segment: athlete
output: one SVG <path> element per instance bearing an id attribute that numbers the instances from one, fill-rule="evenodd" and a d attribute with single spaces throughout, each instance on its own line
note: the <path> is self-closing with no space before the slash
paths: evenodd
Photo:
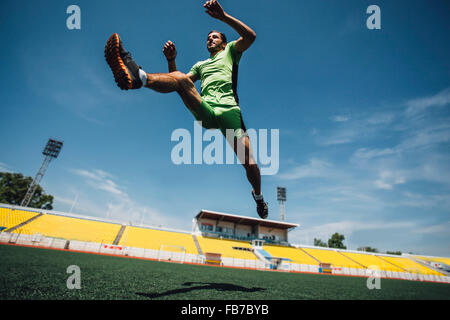
<path id="1" fill-rule="evenodd" d="M 211 31 L 207 37 L 207 48 L 210 54 L 209 59 L 196 63 L 187 74 L 177 71 L 175 60 L 177 52 L 174 44 L 170 40 L 164 45 L 163 52 L 168 62 L 169 73 L 147 73 L 133 61 L 130 53 L 125 50 L 118 34 L 113 34 L 109 39 L 105 47 L 105 57 L 113 73 L 116 83 L 122 90 L 137 89 L 145 87 L 161 93 L 177 92 L 183 101 L 185 105 L 194 116 L 197 121 L 201 121 L 202 126 L 207 129 L 220 129 L 226 138 L 227 129 L 234 131 L 234 135 L 231 139 L 227 139 L 246 171 L 247 178 L 253 188 L 252 195 L 256 202 L 258 215 L 264 219 L 268 217 L 268 207 L 261 192 L 261 183 L 260 170 L 254 159 L 250 142 L 241 114 L 238 97 L 236 91 L 237 69 L 242 53 L 249 48 L 256 38 L 255 32 L 242 22 L 226 13 L 217 0 L 209 0 L 203 5 L 208 15 L 229 25 L 240 35 L 239 39 L 228 43 L 225 35 L 217 31 Z M 201 80 L 201 93 L 198 92 L 194 84 L 196 80 Z"/>

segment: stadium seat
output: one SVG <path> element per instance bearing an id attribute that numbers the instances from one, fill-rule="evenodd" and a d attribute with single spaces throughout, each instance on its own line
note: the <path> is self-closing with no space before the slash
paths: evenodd
<path id="1" fill-rule="evenodd" d="M 330 263 L 333 267 L 354 268 L 365 268 L 365 267 L 340 253 L 333 250 L 322 249 L 301 248 L 306 252 L 322 263 Z"/>
<path id="2" fill-rule="evenodd" d="M 197 237 L 200 247 L 202 248 L 203 252 L 218 253 L 222 254 L 222 257 L 234 258 L 238 259 L 251 260 L 257 260 L 257 257 L 253 253 L 249 251 L 239 250 L 233 249 L 233 247 L 239 247 L 251 249 L 251 245 L 247 242 L 241 241 L 228 240 L 211 238 L 199 236 Z"/>
<path id="3" fill-rule="evenodd" d="M 198 252 L 191 234 L 166 231 L 140 227 L 127 227 L 124 232 L 118 245 L 156 250 L 160 250 L 163 246 L 163 251 L 178 251 L 180 247 L 184 247 L 185 253 L 192 254 L 198 254 Z"/>
<path id="4" fill-rule="evenodd" d="M 450 266 L 450 258 L 440 257 L 436 257 L 418 256 L 412 256 L 415 258 L 424 261 L 428 261 L 438 263 L 442 263 Z"/>
<path id="5" fill-rule="evenodd" d="M 416 273 L 426 275 L 434 275 L 440 276 L 444 275 L 442 274 L 424 266 L 407 258 L 401 257 L 394 257 L 382 256 L 382 259 L 387 261 L 400 267 L 405 271 L 403 272 Z"/>
<path id="6" fill-rule="evenodd" d="M 303 264 L 312 265 L 318 265 L 318 262 L 299 249 L 294 247 L 290 247 L 270 245 L 264 245 L 264 249 L 274 257 L 290 259 L 289 263 Z"/>
<path id="7" fill-rule="evenodd" d="M 38 212 L 30 211 L 17 210 L 17 209 L 13 210 L 9 208 L 6 208 L 0 207 L 0 225 L 1 227 L 5 227 L 5 230 L 16 226 L 38 215 L 40 214 Z"/>
<path id="8" fill-rule="evenodd" d="M 26 225 L 13 231 L 16 233 L 29 234 L 41 234 L 45 236 L 70 240 L 76 240 L 112 244 L 117 234 L 120 229 L 121 225 L 85 219 L 49 214 L 45 214 Z"/>
<path id="9" fill-rule="evenodd" d="M 359 263 L 365 267 L 368 268 L 375 266 L 380 270 L 382 271 L 403 272 L 405 271 L 400 268 L 396 266 L 395 266 L 380 258 L 375 255 L 363 253 L 362 253 L 340 252 L 344 255 Z"/>

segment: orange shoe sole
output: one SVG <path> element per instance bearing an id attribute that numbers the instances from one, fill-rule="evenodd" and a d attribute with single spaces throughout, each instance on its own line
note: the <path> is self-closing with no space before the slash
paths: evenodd
<path id="1" fill-rule="evenodd" d="M 120 39 L 118 34 L 114 33 L 108 40 L 105 46 L 105 50 L 104 54 L 107 62 L 113 73 L 115 81 L 119 87 L 123 90 L 127 90 L 132 89 L 132 79 L 121 57 L 120 58 L 119 47 Z"/>

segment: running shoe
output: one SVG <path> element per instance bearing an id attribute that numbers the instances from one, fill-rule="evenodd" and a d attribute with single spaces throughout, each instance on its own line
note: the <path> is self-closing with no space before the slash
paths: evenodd
<path id="1" fill-rule="evenodd" d="M 257 205 L 257 211 L 258 215 L 263 219 L 266 219 L 268 216 L 268 206 L 266 202 L 265 203 L 263 199 L 259 200 L 257 200 L 256 201 L 254 192 L 252 189 L 252 195 Z"/>
<path id="2" fill-rule="evenodd" d="M 137 89 L 142 87 L 142 82 L 139 76 L 139 67 L 132 58 L 130 53 L 125 50 L 118 34 L 114 33 L 108 40 L 105 49 L 105 58 L 114 75 L 115 81 L 122 90 Z"/>

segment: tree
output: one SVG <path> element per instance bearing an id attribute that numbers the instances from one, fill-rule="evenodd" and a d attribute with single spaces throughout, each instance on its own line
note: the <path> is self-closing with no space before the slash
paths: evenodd
<path id="1" fill-rule="evenodd" d="M 21 173 L 16 173 L 0 172 L 0 203 L 4 203 L 14 205 L 20 205 L 22 201 L 25 196 L 28 189 L 33 180 L 31 177 L 24 177 Z M 33 208 L 37 208 L 50 210 L 53 209 L 53 196 L 45 194 L 43 188 L 39 185 L 38 185 L 32 198 L 28 206 Z"/>
<path id="2" fill-rule="evenodd" d="M 345 238 L 344 235 L 342 235 L 336 232 L 337 233 L 334 233 L 328 241 L 328 247 L 333 248 L 342 249 L 346 249 L 346 246 L 344 246 L 343 242 Z"/>
<path id="3" fill-rule="evenodd" d="M 320 239 L 318 239 L 314 238 L 314 246 L 323 247 L 327 247 L 327 244 Z"/>
<path id="4" fill-rule="evenodd" d="M 369 252 L 376 253 L 380 252 L 378 250 L 378 249 L 370 247 L 371 246 L 367 246 L 365 247 L 360 247 L 356 250 L 359 251 Z"/>
<path id="5" fill-rule="evenodd" d="M 402 252 L 400 251 L 387 251 L 386 254 L 397 255 L 402 255 Z"/>

